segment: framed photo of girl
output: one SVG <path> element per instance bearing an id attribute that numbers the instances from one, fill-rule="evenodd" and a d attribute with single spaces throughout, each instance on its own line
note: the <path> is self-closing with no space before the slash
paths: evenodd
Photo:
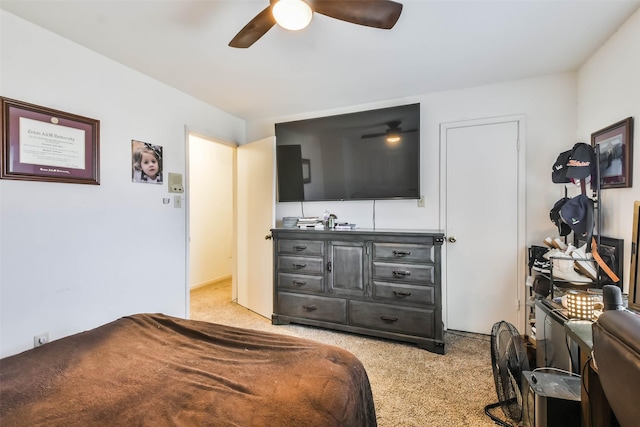
<path id="1" fill-rule="evenodd" d="M 87 184 L 99 185 L 99 132 L 100 122 L 97 120 L 0 96 L 0 107 L 1 115 L 0 124 L 2 143 L 0 159 L 0 178 L 19 180 Z"/>
<path id="2" fill-rule="evenodd" d="M 600 189 L 615 188 L 625 188 L 632 187 L 633 145 L 633 117 L 629 117 L 591 134 L 591 144 L 594 148 L 599 147 L 600 155 Z"/>
<path id="3" fill-rule="evenodd" d="M 163 155 L 161 146 L 143 142 L 142 141 L 132 140 L 132 181 L 138 183 L 162 184 L 163 180 Z"/>

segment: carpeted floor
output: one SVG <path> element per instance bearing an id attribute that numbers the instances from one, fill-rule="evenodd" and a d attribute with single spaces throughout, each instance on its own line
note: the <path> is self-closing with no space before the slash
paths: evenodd
<path id="1" fill-rule="evenodd" d="M 497 401 L 491 365 L 490 340 L 488 336 L 457 332 L 446 332 L 446 355 L 440 355 L 419 349 L 415 345 L 298 325 L 274 325 L 267 319 L 231 301 L 231 283 L 227 281 L 195 289 L 191 293 L 191 319 L 297 336 L 346 348 L 360 359 L 366 368 L 373 391 L 379 427 L 431 426 L 446 427 L 473 426 L 486 427 L 497 425 L 484 413 L 484 406 Z M 504 419 L 502 412 L 498 407 L 491 412 Z"/>

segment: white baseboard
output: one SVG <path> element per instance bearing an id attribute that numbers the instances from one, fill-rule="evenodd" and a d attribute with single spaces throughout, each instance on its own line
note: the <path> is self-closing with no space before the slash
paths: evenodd
<path id="1" fill-rule="evenodd" d="M 195 284 L 190 287 L 190 290 L 194 290 L 199 288 L 213 284 L 218 283 L 232 279 L 232 275 L 230 273 L 229 275 L 223 276 L 203 282 Z"/>

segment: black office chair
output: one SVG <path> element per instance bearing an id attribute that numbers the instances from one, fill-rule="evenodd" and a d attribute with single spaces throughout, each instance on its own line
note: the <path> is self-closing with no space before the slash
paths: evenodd
<path id="1" fill-rule="evenodd" d="M 603 391 L 616 418 L 622 427 L 635 427 L 640 425 L 640 316 L 625 310 L 612 310 L 604 312 L 593 325 L 593 347 L 594 359 Z"/>

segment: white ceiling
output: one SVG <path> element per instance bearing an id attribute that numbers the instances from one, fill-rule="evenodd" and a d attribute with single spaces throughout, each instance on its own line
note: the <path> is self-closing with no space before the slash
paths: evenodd
<path id="1" fill-rule="evenodd" d="M 406 97 L 414 95 L 576 70 L 608 39 L 640 5 L 640 1 L 596 0 L 482 0 L 464 1 L 404 0 L 400 18 L 393 30 L 381 30 L 351 24 L 316 14 L 308 28 L 299 32 L 289 32 L 276 26 L 248 49 L 229 48 L 228 43 L 245 24 L 269 4 L 266 0 L 0 0 L 0 7 L 230 113 L 247 120 L 295 114 Z"/>

